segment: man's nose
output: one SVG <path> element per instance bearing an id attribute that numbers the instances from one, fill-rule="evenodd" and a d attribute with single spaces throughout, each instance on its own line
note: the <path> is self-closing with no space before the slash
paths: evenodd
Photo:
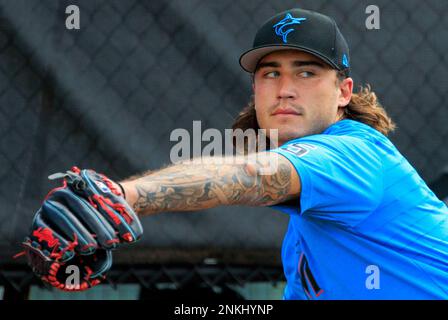
<path id="1" fill-rule="evenodd" d="M 297 94 L 297 92 L 293 82 L 291 78 L 287 76 L 283 76 L 280 80 L 279 86 L 278 97 L 280 99 L 292 99 L 296 98 Z"/>

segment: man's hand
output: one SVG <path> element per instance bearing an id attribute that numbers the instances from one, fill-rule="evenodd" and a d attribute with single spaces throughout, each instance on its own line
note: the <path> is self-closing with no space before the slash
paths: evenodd
<path id="1" fill-rule="evenodd" d="M 83 170 L 73 167 L 71 171 L 50 175 L 50 179 L 64 178 L 64 182 L 62 187 L 51 190 L 34 217 L 30 233 L 23 243 L 24 252 L 32 269 L 42 280 L 59 289 L 70 291 L 84 290 L 99 284 L 105 277 L 112 264 L 112 255 L 111 250 L 115 249 L 123 243 L 134 243 L 142 237 L 143 229 L 137 216 L 125 200 L 118 185 L 103 175 L 91 170 Z M 79 279 L 67 278 L 73 273 L 79 275 Z"/>

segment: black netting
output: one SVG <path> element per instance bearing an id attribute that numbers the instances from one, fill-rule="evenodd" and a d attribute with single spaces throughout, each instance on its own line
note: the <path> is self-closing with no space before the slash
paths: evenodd
<path id="1" fill-rule="evenodd" d="M 251 93 L 250 79 L 238 66 L 239 55 L 250 46 L 257 27 L 272 14 L 298 5 L 297 1 L 277 1 L 111 0 L 58 1 L 0 0 L 0 260 L 7 263 L 26 232 L 32 217 L 44 195 L 55 185 L 46 180 L 49 174 L 76 165 L 104 172 L 116 180 L 149 169 L 154 169 L 169 163 L 170 150 L 174 143 L 170 141 L 170 133 L 177 128 L 192 129 L 193 120 L 202 120 L 202 129 L 215 128 L 222 131 L 231 126 L 232 120 L 247 102 Z M 367 30 L 365 25 L 367 1 L 328 1 L 302 0 L 300 6 L 333 16 L 350 44 L 354 84 L 369 83 L 399 127 L 391 139 L 428 183 L 435 182 L 447 166 L 448 109 L 446 105 L 448 82 L 448 22 L 447 18 L 448 2 L 440 0 L 374 1 L 381 11 L 381 30 Z M 195 214 L 167 214 L 144 219 L 145 237 L 138 247 L 177 248 L 185 251 L 206 248 L 213 257 L 223 250 L 279 250 L 287 221 L 286 216 L 265 208 L 234 208 L 215 209 Z M 81 14 L 81 30 L 65 29 L 65 7 L 78 4 Z M 446 197 L 445 187 L 440 192 Z M 254 264 L 263 265 L 258 259 Z"/>

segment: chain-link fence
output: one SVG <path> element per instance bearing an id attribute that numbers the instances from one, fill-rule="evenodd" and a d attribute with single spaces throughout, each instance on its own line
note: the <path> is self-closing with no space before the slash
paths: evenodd
<path id="1" fill-rule="evenodd" d="M 322 12 L 335 18 L 350 45 L 354 85 L 369 83 L 399 127 L 391 139 L 428 183 L 435 181 L 447 166 L 448 109 L 445 105 L 448 95 L 448 42 L 448 3 L 442 0 L 358 1 L 351 0 L 329 1 L 281 1 L 117 0 L 40 0 L 0 0 L 0 256 L 3 265 L 22 266 L 10 258 L 17 249 L 41 200 L 54 184 L 46 180 L 49 174 L 75 165 L 104 172 L 114 180 L 168 164 L 171 146 L 170 133 L 178 127 L 191 131 L 193 120 L 201 120 L 202 130 L 230 128 L 233 119 L 248 101 L 251 93 L 250 78 L 238 66 L 239 55 L 250 46 L 257 27 L 274 13 L 297 6 Z M 233 208 L 215 209 L 193 214 L 165 214 L 144 219 L 145 237 L 135 250 L 122 254 L 129 264 L 160 262 L 151 254 L 155 248 L 169 256 L 167 265 L 186 262 L 191 251 L 196 264 L 209 257 L 230 265 L 238 254 L 245 257 L 248 272 L 257 267 L 274 266 L 281 272 L 280 247 L 288 216 L 263 208 Z M 381 16 L 379 30 L 366 30 L 366 7 L 371 4 L 378 5 Z M 69 4 L 80 8 L 80 30 L 68 30 L 65 24 Z M 15 279 L 10 271 L 3 276 Z"/>

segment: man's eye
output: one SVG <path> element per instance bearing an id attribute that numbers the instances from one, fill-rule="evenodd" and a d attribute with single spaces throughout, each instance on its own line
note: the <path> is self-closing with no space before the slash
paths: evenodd
<path id="1" fill-rule="evenodd" d="M 271 72 L 266 72 L 264 75 L 265 78 L 274 78 L 278 77 L 280 73 L 277 71 L 269 71 Z"/>
<path id="2" fill-rule="evenodd" d="M 310 71 L 303 71 L 299 73 L 299 77 L 300 76 L 304 78 L 309 78 L 315 75 L 316 74 Z"/>

